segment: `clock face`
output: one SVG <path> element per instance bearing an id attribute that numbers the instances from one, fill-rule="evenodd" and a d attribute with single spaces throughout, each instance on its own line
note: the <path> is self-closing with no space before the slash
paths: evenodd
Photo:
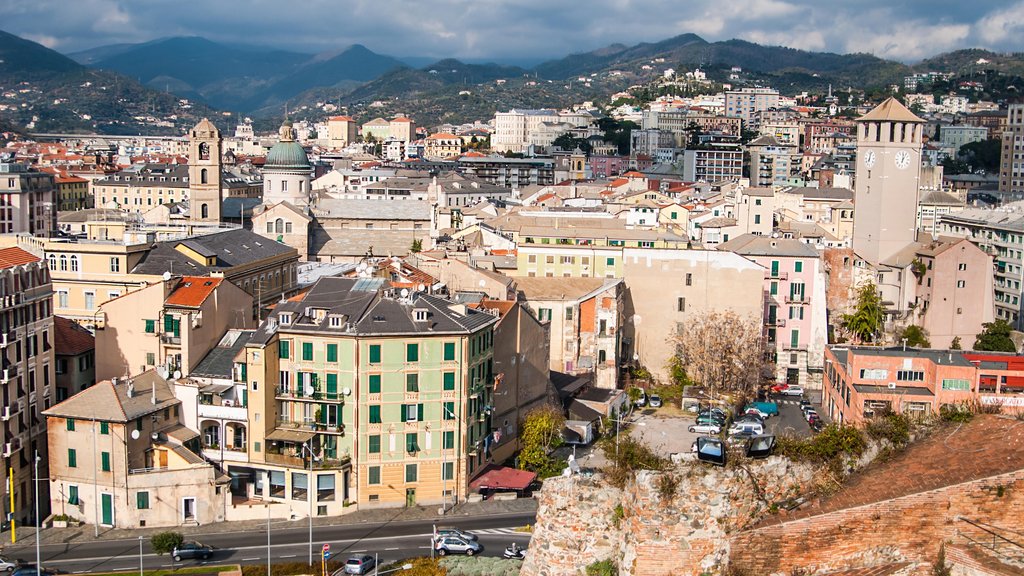
<path id="1" fill-rule="evenodd" d="M 911 156 L 909 152 L 905 150 L 901 150 L 896 153 L 894 158 L 895 166 L 899 169 L 905 169 L 909 167 L 911 162 Z"/>
<path id="2" fill-rule="evenodd" d="M 876 155 L 874 151 L 866 151 L 863 158 L 865 167 L 870 169 L 874 166 L 876 159 Z"/>

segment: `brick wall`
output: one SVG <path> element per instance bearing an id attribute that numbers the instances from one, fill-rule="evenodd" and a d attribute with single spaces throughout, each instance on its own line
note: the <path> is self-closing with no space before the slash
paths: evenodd
<path id="1" fill-rule="evenodd" d="M 732 536 L 730 563 L 742 573 L 763 575 L 789 573 L 795 570 L 818 571 L 857 565 L 867 566 L 899 561 L 932 563 L 942 542 L 955 539 L 959 530 L 971 530 L 970 526 L 956 518 L 980 519 L 991 525 L 1011 528 L 1020 526 L 1020 518 L 1024 517 L 1024 469 L 1014 472 L 884 501 L 743 531 Z"/>

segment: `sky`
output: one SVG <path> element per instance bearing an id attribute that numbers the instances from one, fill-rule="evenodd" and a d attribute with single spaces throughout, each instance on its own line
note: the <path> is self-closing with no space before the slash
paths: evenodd
<path id="1" fill-rule="evenodd" d="M 979 47 L 1002 51 L 1024 51 L 1024 0 L 895 0 L 355 0 L 0 0 L 0 28 L 66 53 L 109 44 L 142 42 L 169 36 L 200 36 L 219 42 L 256 45 L 309 52 L 325 52 L 359 42 L 374 51 L 394 56 L 535 61 L 593 50 L 613 43 L 632 44 L 657 41 L 691 31 L 710 41 L 738 38 L 760 43 L 818 51 L 871 53 L 884 58 L 912 62 L 957 48 Z"/>

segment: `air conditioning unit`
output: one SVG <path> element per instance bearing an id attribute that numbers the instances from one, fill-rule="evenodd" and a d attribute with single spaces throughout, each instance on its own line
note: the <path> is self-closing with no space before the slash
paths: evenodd
<path id="1" fill-rule="evenodd" d="M 4 406 L 0 415 L 0 420 L 5 421 L 9 421 L 12 415 L 10 406 Z"/>
<path id="2" fill-rule="evenodd" d="M 892 390 L 896 389 L 897 385 L 896 384 L 891 382 L 887 384 L 888 389 Z"/>

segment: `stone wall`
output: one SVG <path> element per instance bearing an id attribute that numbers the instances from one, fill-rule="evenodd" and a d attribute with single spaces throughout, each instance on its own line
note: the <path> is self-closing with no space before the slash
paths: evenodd
<path id="1" fill-rule="evenodd" d="M 749 528 L 771 510 L 773 504 L 803 493 L 812 480 L 813 468 L 778 457 L 773 457 L 763 461 L 749 462 L 745 467 L 712 468 L 702 464 L 684 465 L 670 473 L 642 472 L 622 490 L 606 485 L 599 476 L 548 479 L 538 496 L 539 506 L 534 534 L 521 574 L 525 576 L 565 576 L 582 574 L 586 566 L 596 561 L 610 559 L 617 560 L 621 576 L 698 575 L 706 572 L 717 573 L 727 562 L 730 551 L 729 534 Z M 659 475 L 672 474 L 679 482 L 674 496 L 666 501 L 659 494 Z M 621 505 L 621 516 L 615 512 Z"/>
<path id="2" fill-rule="evenodd" d="M 920 573 L 926 573 L 925 566 L 935 560 L 940 544 L 946 541 L 960 541 L 959 533 L 972 534 L 973 528 L 958 518 L 963 517 L 1002 527 L 1019 527 L 1024 514 L 1024 470 L 860 506 L 744 531 L 731 537 L 731 564 L 740 574 L 774 575 L 791 573 L 797 569 L 812 574 L 858 564 L 867 566 L 899 561 L 907 561 L 922 565 Z"/>

